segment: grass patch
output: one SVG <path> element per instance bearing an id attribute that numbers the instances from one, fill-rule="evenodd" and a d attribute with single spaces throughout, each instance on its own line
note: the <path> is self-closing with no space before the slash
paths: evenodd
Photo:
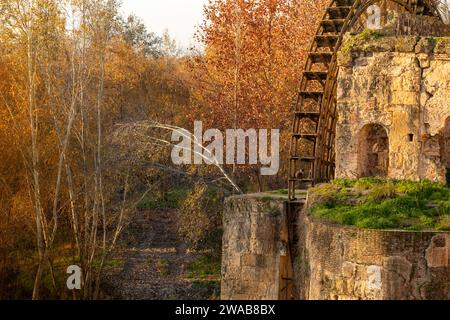
<path id="1" fill-rule="evenodd" d="M 188 277 L 192 279 L 203 280 L 219 280 L 221 276 L 221 262 L 220 258 L 209 254 L 201 256 L 194 261 L 190 264 L 189 264 L 187 269 L 188 273 Z"/>
<path id="2" fill-rule="evenodd" d="M 289 190 L 287 189 L 281 189 L 277 190 L 265 192 L 264 193 L 270 196 L 267 197 L 270 198 L 272 201 L 274 196 L 281 197 L 286 197 L 286 199 L 289 195 Z M 303 198 L 305 195 L 306 197 L 306 191 L 300 190 L 296 190 L 296 196 L 300 198 Z"/>
<path id="3" fill-rule="evenodd" d="M 332 181 L 332 184 L 341 187 L 348 188 L 352 188 L 356 184 L 356 180 L 342 179 L 336 179 Z"/>
<path id="4" fill-rule="evenodd" d="M 71 298 L 71 292 L 66 289 L 66 281 L 68 276 L 66 272 L 68 266 L 79 263 L 74 261 L 70 247 L 67 245 L 54 246 L 52 263 L 56 287 L 56 291 L 53 285 L 53 281 L 48 264 L 44 264 L 44 271 L 41 278 L 40 295 L 40 299 L 46 300 L 49 299 L 58 299 L 63 300 Z M 37 254 L 34 250 L 25 250 L 20 253 L 21 260 L 8 275 L 9 287 L 10 289 L 2 299 L 29 299 L 33 291 L 37 263 L 38 259 Z"/>
<path id="5" fill-rule="evenodd" d="M 105 271 L 118 268 L 118 269 L 122 269 L 124 265 L 124 261 L 122 259 L 118 259 L 116 258 L 114 259 L 106 259 L 104 262 L 103 266 L 103 270 Z M 97 271 L 100 269 L 101 265 L 101 260 L 100 258 L 93 260 L 93 264 L 92 267 Z"/>
<path id="6" fill-rule="evenodd" d="M 156 267 L 158 272 L 160 276 L 164 277 L 168 277 L 170 274 L 170 262 L 166 259 L 158 259 L 156 263 Z"/>
<path id="7" fill-rule="evenodd" d="M 426 230 L 450 231 L 450 189 L 446 186 L 428 181 L 417 182 L 401 180 L 392 180 L 376 178 L 365 178 L 357 181 L 349 180 L 336 180 L 329 184 L 320 185 L 315 188 L 310 189 L 309 197 L 311 212 L 314 217 L 321 219 L 346 225 L 353 225 L 360 228 L 381 229 Z"/>
<path id="8" fill-rule="evenodd" d="M 183 201 L 191 190 L 186 188 L 179 188 L 168 192 L 165 196 L 158 198 L 147 198 L 140 202 L 137 206 L 138 209 L 178 209 L 181 205 Z"/>
<path id="9" fill-rule="evenodd" d="M 288 189 L 281 189 L 279 190 L 271 191 L 268 193 L 275 195 L 284 195 L 282 196 L 286 195 L 286 197 L 289 193 Z"/>

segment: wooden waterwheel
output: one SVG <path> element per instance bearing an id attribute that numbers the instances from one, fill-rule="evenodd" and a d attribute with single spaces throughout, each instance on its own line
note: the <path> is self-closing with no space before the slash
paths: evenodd
<path id="1" fill-rule="evenodd" d="M 344 35 L 348 32 L 356 32 L 364 30 L 368 7 L 383 1 L 369 0 L 333 0 L 327 8 L 312 43 L 302 77 L 294 115 L 293 130 L 291 141 L 290 164 L 288 188 L 290 201 L 296 202 L 296 190 L 304 190 L 318 183 L 329 181 L 334 178 L 335 166 L 335 141 L 337 116 L 336 112 L 337 66 L 337 53 L 342 44 Z M 440 17 L 434 0 L 391 0 L 397 6 L 413 14 Z"/>

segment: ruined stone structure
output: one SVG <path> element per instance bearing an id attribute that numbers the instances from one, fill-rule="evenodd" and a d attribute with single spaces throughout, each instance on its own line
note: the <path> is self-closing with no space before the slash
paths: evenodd
<path id="1" fill-rule="evenodd" d="M 290 151 L 288 191 L 290 200 L 295 203 L 297 190 L 302 190 L 318 183 L 326 182 L 336 177 L 336 166 L 341 176 L 352 176 L 382 174 L 399 177 L 406 176 L 416 179 L 421 176 L 429 176 L 439 172 L 439 177 L 432 180 L 443 180 L 442 163 L 438 165 L 432 155 L 424 159 L 418 159 L 417 150 L 420 138 L 416 134 L 430 134 L 432 138 L 430 144 L 435 143 L 433 128 L 422 129 L 429 119 L 420 119 L 428 104 L 429 114 L 435 114 L 430 104 L 443 104 L 433 99 L 441 95 L 446 84 L 445 80 L 437 84 L 435 77 L 440 64 L 446 65 L 438 55 L 448 53 L 438 39 L 424 39 L 424 44 L 416 37 L 450 37 L 450 29 L 436 1 L 428 0 L 398 0 L 392 1 L 370 0 L 331 0 L 312 42 L 300 82 L 298 99 L 295 105 Z M 360 152 L 360 160 L 351 159 L 352 163 L 348 166 L 336 158 L 336 152 L 340 152 L 336 127 L 343 125 L 337 123 L 341 114 L 345 111 L 342 107 L 345 102 L 349 103 L 353 109 L 348 110 L 348 117 L 358 117 L 350 112 L 356 109 L 369 111 L 367 107 L 351 105 L 355 103 L 371 103 L 370 108 L 381 108 L 385 111 L 395 111 L 390 120 L 392 126 L 397 126 L 396 122 L 404 118 L 401 113 L 420 113 L 405 120 L 413 122 L 405 125 L 403 129 L 416 129 L 416 133 L 409 132 L 405 133 L 413 143 L 406 149 L 397 150 L 388 145 L 391 132 L 382 133 L 380 127 L 370 127 L 363 129 L 371 140 L 385 140 L 383 141 L 372 141 L 370 146 L 363 144 L 361 148 L 374 148 L 370 155 Z M 364 45 L 368 39 L 368 28 L 377 30 L 373 33 L 384 38 L 402 36 L 377 48 L 366 47 L 361 51 L 374 56 L 373 59 L 355 59 L 347 65 L 340 64 L 336 53 L 347 45 L 346 38 L 349 34 L 357 35 Z M 367 62 L 366 70 L 373 81 L 369 84 L 363 81 L 366 74 L 360 74 L 360 79 L 355 79 L 355 83 L 349 82 L 351 72 Z M 340 86 L 342 90 L 353 90 L 354 95 L 340 97 L 348 101 L 339 101 L 338 91 Z M 392 73 L 386 69 L 377 68 L 377 63 L 382 62 L 382 52 L 386 52 L 384 67 L 393 67 Z M 395 83 L 387 82 L 400 75 L 403 67 L 406 72 L 406 79 L 397 79 Z M 400 157 L 412 149 L 417 153 L 406 160 Z M 345 66 L 348 72 L 346 79 L 337 79 Z M 370 101 L 363 101 L 356 96 L 359 90 Z M 355 152 L 357 141 L 352 139 L 353 149 L 347 152 Z M 424 63 L 414 68 L 415 58 Z M 377 138 L 378 133 L 389 136 L 387 140 L 383 137 Z M 410 163 L 414 167 L 402 173 Z M 378 90 L 375 96 L 369 95 L 373 90 Z M 412 44 L 406 37 L 413 36 Z M 409 108 L 418 104 L 419 108 Z M 409 57 L 401 54 L 411 53 Z M 393 66 L 388 63 L 392 59 Z M 427 44 L 428 40 L 435 43 Z M 440 91 L 436 93 L 437 85 Z M 383 6 L 377 8 L 375 4 Z"/>
<path id="2" fill-rule="evenodd" d="M 296 201 L 287 205 L 286 199 L 268 194 L 233 197 L 226 201 L 224 216 L 222 299 L 283 299 L 358 300 L 401 299 L 415 300 L 432 299 L 450 299 L 450 232 L 411 232 L 391 230 L 365 230 L 318 221 L 308 215 L 308 205 L 305 194 L 297 191 Z M 336 164 L 336 176 L 340 178 L 355 178 L 373 176 L 418 180 L 423 179 L 446 182 L 446 171 L 450 165 L 450 38 L 380 36 L 369 34 L 349 38 L 339 54 L 339 71 L 337 83 Z"/>
<path id="3" fill-rule="evenodd" d="M 433 38 L 409 36 L 405 37 L 382 37 L 370 40 L 361 38 L 350 39 L 338 56 L 339 66 L 337 101 L 338 115 L 336 134 L 336 178 L 356 178 L 370 176 L 381 176 L 399 179 L 446 181 L 446 173 L 449 167 L 450 139 L 449 131 L 450 113 L 450 38 Z"/>
<path id="4" fill-rule="evenodd" d="M 224 216 L 223 258 L 222 263 L 222 299 L 254 299 L 258 300 L 287 299 L 332 300 L 365 300 L 396 299 L 409 300 L 434 299 L 450 299 L 450 233 L 440 232 L 420 232 L 365 230 L 316 221 L 307 215 L 307 208 L 294 212 L 298 219 L 298 241 L 289 241 L 287 232 L 289 224 L 284 198 L 267 194 L 230 197 L 226 202 Z M 289 243 L 296 243 L 296 248 L 289 248 Z"/>
<path id="5" fill-rule="evenodd" d="M 249 195 L 229 198 L 225 203 L 222 272 L 222 299 L 320 299 L 327 300 L 400 299 L 411 300 L 434 299 L 450 299 L 450 232 L 410 232 L 394 230 L 365 230 L 318 221 L 309 216 L 309 205 L 304 190 L 310 186 L 334 178 L 356 178 L 372 176 L 417 180 L 427 179 L 442 182 L 449 178 L 450 158 L 450 28 L 441 22 L 430 0 L 397 0 L 396 4 L 407 11 L 388 23 L 385 29 L 377 32 L 359 30 L 357 21 L 368 6 L 376 2 L 372 0 L 337 0 L 331 2 L 312 44 L 301 82 L 298 102 L 296 106 L 291 147 L 288 193 L 286 198 L 269 194 Z"/>
<path id="6" fill-rule="evenodd" d="M 301 253 L 298 258 L 298 286 L 301 298 L 316 300 L 450 300 L 450 233 L 428 232 L 416 232 L 373 230 L 363 230 L 352 227 L 336 225 L 315 220 L 308 216 L 305 211 L 300 215 L 301 221 Z"/>
<path id="7" fill-rule="evenodd" d="M 251 300 L 266 300 L 289 299 L 288 292 L 292 292 L 291 288 L 282 288 L 287 284 L 283 279 L 292 278 L 290 271 L 290 261 L 288 244 L 287 215 L 285 198 L 260 194 L 249 196 L 237 196 L 227 199 L 225 203 L 222 268 L 221 299 Z"/>

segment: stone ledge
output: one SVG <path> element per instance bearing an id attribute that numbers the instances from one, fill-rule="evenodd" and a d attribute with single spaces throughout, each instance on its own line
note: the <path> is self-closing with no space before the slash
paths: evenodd
<path id="1" fill-rule="evenodd" d="M 349 37 L 343 41 L 344 43 L 341 49 L 338 53 L 338 64 L 341 66 L 345 66 L 351 64 L 353 60 L 360 57 L 365 53 L 371 54 L 379 52 L 387 52 L 410 53 L 433 55 L 450 55 L 450 37 L 429 37 L 407 36 L 385 36 L 375 33 L 367 33 Z"/>

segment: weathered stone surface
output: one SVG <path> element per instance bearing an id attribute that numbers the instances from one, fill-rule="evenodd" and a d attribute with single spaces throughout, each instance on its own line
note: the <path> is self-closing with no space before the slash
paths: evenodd
<path id="1" fill-rule="evenodd" d="M 264 194 L 258 195 L 236 196 L 227 199 L 225 203 L 224 218 L 223 252 L 222 265 L 222 282 L 221 297 L 225 300 L 232 299 L 245 300 L 249 299 L 262 300 L 275 300 L 283 297 L 282 286 L 286 285 L 279 279 L 290 277 L 289 272 L 287 227 L 286 212 L 284 205 L 285 198 Z"/>
<path id="2" fill-rule="evenodd" d="M 293 262 L 294 268 L 290 269 L 289 251 L 286 224 L 287 214 L 281 198 L 271 198 L 266 195 L 247 195 L 229 198 L 226 202 L 224 214 L 224 227 L 222 273 L 222 299 L 255 299 L 259 300 L 272 299 L 288 299 L 293 297 L 315 300 L 360 300 L 401 299 L 410 300 L 433 299 L 450 299 L 450 233 L 366 230 L 326 223 L 312 219 L 307 213 L 307 208 L 298 213 L 298 243 L 293 252 L 299 253 Z M 293 279 L 295 290 L 293 295 L 287 295 L 285 288 L 293 283 L 287 279 Z M 267 233 L 265 237 L 255 237 L 256 231 L 261 228 L 265 228 Z"/>
<path id="3" fill-rule="evenodd" d="M 300 259 L 308 259 L 310 277 L 306 287 L 300 288 L 300 295 L 303 299 L 322 300 L 409 300 L 436 299 L 450 299 L 450 273 L 449 260 L 450 234 L 446 233 L 364 230 L 322 222 L 312 219 L 304 211 L 300 216 L 300 223 L 303 227 L 300 231 L 300 245 L 302 252 Z M 441 243 L 436 244 L 436 239 L 444 239 Z"/>
<path id="4" fill-rule="evenodd" d="M 434 36 L 450 36 L 450 28 L 437 17 L 427 16 L 420 16 L 406 12 L 398 13 L 400 12 L 391 11 L 385 25 L 381 31 L 386 35 L 397 36 L 401 35 Z"/>
<path id="5" fill-rule="evenodd" d="M 441 38 L 436 38 L 436 43 L 434 51 L 435 54 L 450 54 L 450 38 L 443 38 L 439 37 Z"/>
<path id="6" fill-rule="evenodd" d="M 435 181 L 445 182 L 446 169 L 449 165 L 446 156 L 449 152 L 447 144 L 449 138 L 446 134 L 446 119 L 450 119 L 450 65 L 449 38 L 391 37 L 383 37 L 378 39 L 349 40 L 350 46 L 343 49 L 338 60 L 340 64 L 337 89 L 338 109 L 338 119 L 336 139 L 336 176 L 340 178 L 356 178 L 367 176 L 366 157 L 372 157 L 379 167 L 384 165 L 384 157 L 376 144 L 367 147 L 365 143 L 370 126 L 382 125 L 388 137 L 388 168 L 386 176 L 398 179 L 427 179 Z M 371 148 L 375 149 L 371 152 L 367 152 Z"/>
<path id="7" fill-rule="evenodd" d="M 426 258 L 428 267 L 433 268 L 445 268 L 449 267 L 450 259 L 450 234 L 442 234 L 434 236 L 429 247 L 426 251 Z"/>

